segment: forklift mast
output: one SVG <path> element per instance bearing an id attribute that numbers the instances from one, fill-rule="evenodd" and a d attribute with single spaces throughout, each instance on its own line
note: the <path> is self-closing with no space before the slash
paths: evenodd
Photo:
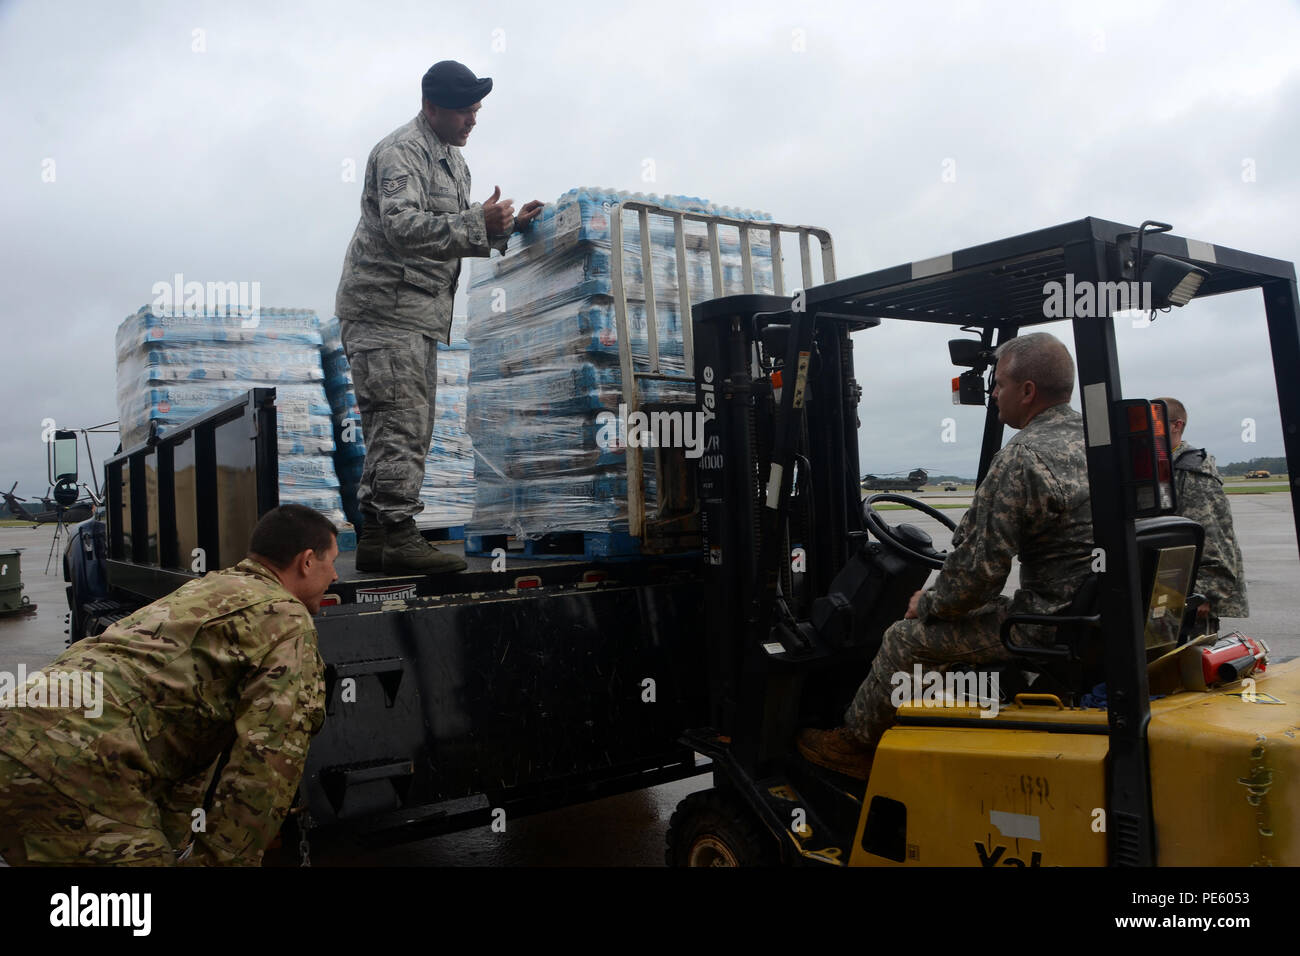
<path id="1" fill-rule="evenodd" d="M 904 613 L 909 596 L 929 575 L 868 540 L 860 493 L 857 406 L 861 390 L 854 378 L 852 332 L 879 325 L 879 319 L 814 313 L 796 307 L 797 297 L 737 295 L 702 303 L 694 308 L 697 405 L 704 417 L 704 452 L 697 470 L 707 592 L 717 596 L 706 608 L 709 675 L 713 694 L 712 725 L 735 741 L 732 757 L 751 774 L 763 774 L 796 730 L 805 689 L 827 662 L 841 657 L 867 664 L 886 626 Z"/>

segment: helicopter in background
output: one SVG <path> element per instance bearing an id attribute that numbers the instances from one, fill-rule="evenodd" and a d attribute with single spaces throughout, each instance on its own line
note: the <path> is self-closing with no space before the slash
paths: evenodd
<path id="1" fill-rule="evenodd" d="M 906 477 L 892 476 L 881 477 L 871 474 L 863 476 L 861 480 L 861 488 L 865 491 L 903 491 L 918 492 L 922 490 L 929 478 L 928 472 L 920 467 L 909 472 Z"/>
<path id="2" fill-rule="evenodd" d="M 15 519 L 26 522 L 41 523 L 57 523 L 60 519 L 60 510 L 58 502 L 47 494 L 40 499 L 44 507 L 40 510 L 33 510 L 25 507 L 22 503 L 28 500 L 15 494 L 16 480 L 8 492 L 0 491 L 0 496 L 4 501 L 5 510 Z M 94 499 L 88 498 L 73 503 L 62 510 L 62 520 L 66 522 L 79 522 L 90 518 L 94 512 L 95 504 Z"/>

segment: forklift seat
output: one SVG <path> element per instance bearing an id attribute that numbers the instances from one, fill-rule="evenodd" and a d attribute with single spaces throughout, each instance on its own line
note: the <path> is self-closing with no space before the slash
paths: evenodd
<path id="1" fill-rule="evenodd" d="M 1058 693 L 1071 697 L 1087 692 L 1104 678 L 1104 656 L 1102 649 L 1099 608 L 1100 574 L 1091 572 L 1077 591 L 1069 606 L 1054 614 L 1012 614 L 1000 626 L 1003 645 L 1020 659 L 1002 670 L 1000 685 L 1011 696 L 1031 690 L 1019 670 L 1035 671 L 1039 676 L 1032 686 L 1032 692 Z M 1049 646 L 1019 644 L 1011 639 L 1014 626 L 1030 624 L 1055 628 L 1055 643 Z"/>
<path id="2" fill-rule="evenodd" d="M 1053 615 L 1014 614 L 1007 617 L 1000 628 L 1003 645 L 1020 659 L 1003 670 L 1003 686 L 1011 696 L 1029 689 L 1018 670 L 1036 671 L 1040 676 L 1031 689 L 1036 692 L 1057 693 L 1076 701 L 1105 680 L 1105 645 L 1099 610 L 1101 573 L 1090 573 L 1067 608 Z M 1135 525 L 1141 587 L 1146 606 L 1145 620 L 1149 631 L 1164 619 L 1163 608 L 1168 605 L 1185 606 L 1196 578 L 1205 534 L 1200 523 L 1173 514 L 1138 520 Z M 1021 645 L 1012 640 L 1012 629 L 1018 625 L 1037 625 L 1055 628 L 1055 643 L 1048 646 Z M 1177 643 L 1182 624 L 1182 617 L 1173 623 L 1167 644 Z"/>

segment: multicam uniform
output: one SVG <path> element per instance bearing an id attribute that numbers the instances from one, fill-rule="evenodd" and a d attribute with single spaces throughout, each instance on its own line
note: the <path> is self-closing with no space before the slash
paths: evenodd
<path id="1" fill-rule="evenodd" d="M 1000 639 L 1000 623 L 1011 613 L 1054 613 L 1067 607 L 1091 570 L 1093 541 L 1085 446 L 1081 415 L 1064 403 L 1041 411 L 998 452 L 952 538 L 952 545 L 935 586 L 920 595 L 917 618 L 898 621 L 887 630 L 870 672 L 844 716 L 851 733 L 873 747 L 894 719 L 891 676 L 898 672 L 909 673 L 917 662 L 927 669 L 941 671 L 956 665 L 986 665 L 1012 660 Z M 1020 587 L 1010 600 L 1001 595 L 1015 556 L 1020 556 Z M 1017 638 L 1042 641 L 1051 636 L 1041 628 L 1018 629 Z"/>
<path id="2" fill-rule="evenodd" d="M 102 713 L 95 717 L 90 706 L 0 708 L 0 856 L 12 864 L 171 865 L 179 848 L 193 837 L 191 864 L 256 865 L 281 823 L 301 779 L 309 741 L 325 720 L 323 671 L 310 612 L 262 564 L 247 558 L 231 569 L 211 573 L 123 619 L 99 636 L 78 642 L 43 670 L 103 675 Z"/>
<path id="3" fill-rule="evenodd" d="M 1205 534 L 1203 552 L 1194 589 L 1208 597 L 1210 604 L 1210 632 L 1218 631 L 1218 617 L 1246 618 L 1249 613 L 1242 557 L 1235 535 L 1231 509 L 1213 456 L 1182 442 L 1174 452 L 1178 514 L 1202 524 Z"/>
<path id="4" fill-rule="evenodd" d="M 437 341 L 448 341 L 461 256 L 487 257 L 493 248 L 504 251 L 508 236 L 488 238 L 482 204 L 469 204 L 470 174 L 459 149 L 442 142 L 422 114 L 377 143 L 368 160 L 361 204 L 362 214 L 347 253 L 336 301 L 343 343 L 351 368 L 366 447 L 366 459 L 358 490 L 358 508 L 390 527 L 422 510 L 419 496 L 435 420 Z"/>

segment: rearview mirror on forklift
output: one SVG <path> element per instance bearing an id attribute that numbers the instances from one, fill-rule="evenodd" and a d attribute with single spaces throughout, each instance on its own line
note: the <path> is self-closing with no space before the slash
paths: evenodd
<path id="1" fill-rule="evenodd" d="M 985 369 L 992 360 L 993 352 L 985 347 L 982 342 L 976 339 L 953 339 L 948 342 L 951 360 L 955 366 L 971 368 L 977 371 Z"/>
<path id="2" fill-rule="evenodd" d="M 48 451 L 48 476 L 50 485 L 55 486 L 64 483 L 76 485 L 78 477 L 77 435 L 75 431 L 67 430 L 55 430 Z"/>

